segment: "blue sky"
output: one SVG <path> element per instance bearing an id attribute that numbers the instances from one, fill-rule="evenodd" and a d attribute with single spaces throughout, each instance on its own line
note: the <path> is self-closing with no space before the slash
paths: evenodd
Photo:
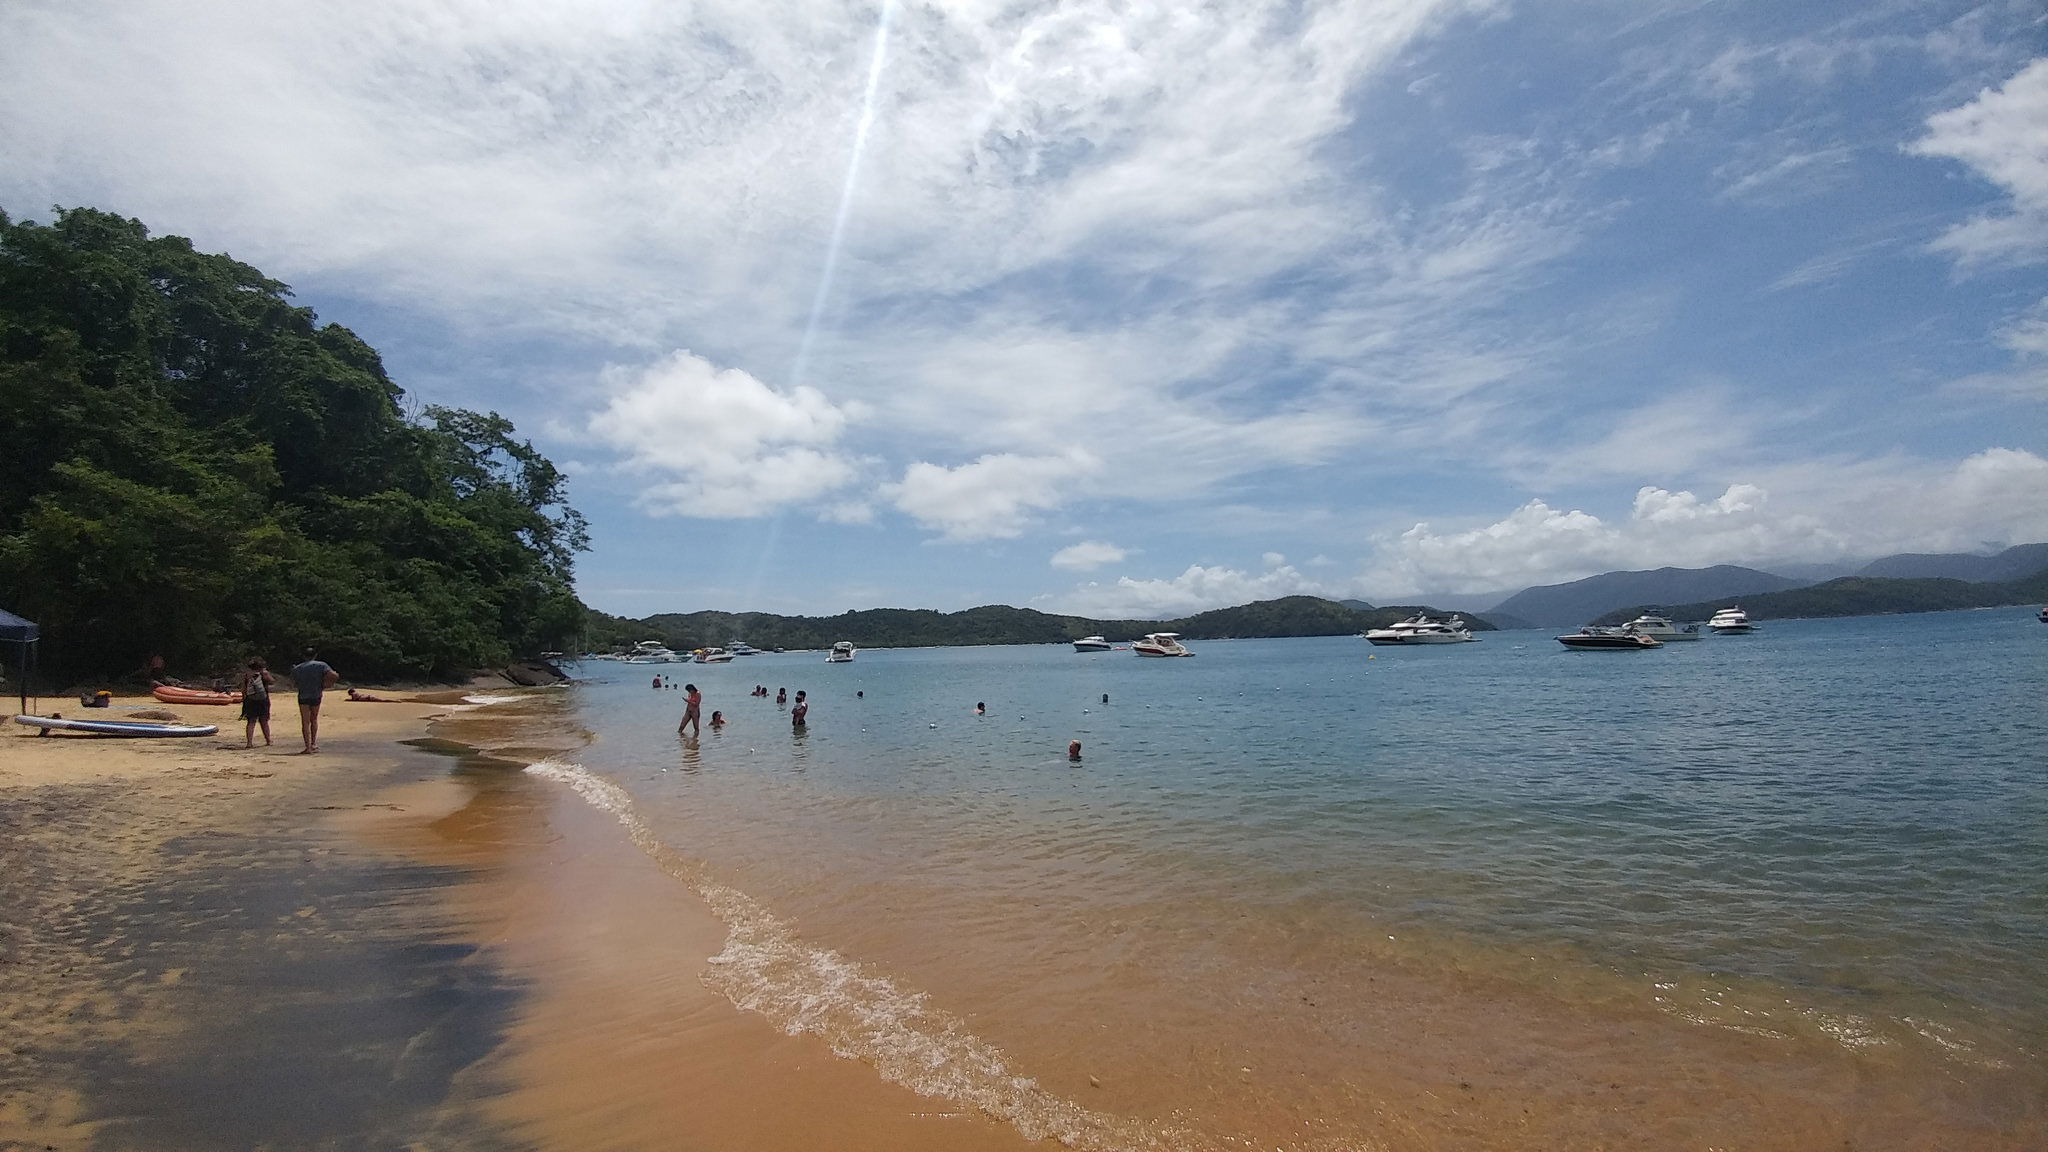
<path id="1" fill-rule="evenodd" d="M 578 582 L 588 603 L 618 613 L 1017 604 L 1097 615 L 1167 615 L 1298 592 L 1389 601 L 1503 592 L 1622 567 L 1821 563 L 2048 540 L 2048 16 L 2038 3 L 1547 2 L 849 3 L 822 0 L 350 3 L 17 0 L 0 12 L 0 209 L 43 220 L 52 204 L 107 207 L 255 264 L 382 350 L 393 376 L 420 401 L 500 410 L 566 468 L 594 533 Z"/>

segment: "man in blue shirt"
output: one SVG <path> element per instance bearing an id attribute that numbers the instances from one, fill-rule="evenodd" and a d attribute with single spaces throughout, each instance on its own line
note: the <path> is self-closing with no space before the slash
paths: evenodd
<path id="1" fill-rule="evenodd" d="M 333 687 L 338 681 L 338 673 L 328 665 L 317 658 L 315 650 L 309 646 L 304 652 L 304 660 L 290 671 L 297 691 L 304 746 L 300 754 L 318 753 L 318 717 L 324 690 Z"/>

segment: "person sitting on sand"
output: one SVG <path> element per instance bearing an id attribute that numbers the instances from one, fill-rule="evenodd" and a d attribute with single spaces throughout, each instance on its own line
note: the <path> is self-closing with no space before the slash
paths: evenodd
<path id="1" fill-rule="evenodd" d="M 253 747 L 253 733 L 260 725 L 267 747 L 272 744 L 269 722 L 270 714 L 269 688 L 274 682 L 274 677 L 267 669 L 264 657 L 251 657 L 241 676 L 240 689 L 242 696 L 241 716 L 245 721 L 245 748 Z"/>

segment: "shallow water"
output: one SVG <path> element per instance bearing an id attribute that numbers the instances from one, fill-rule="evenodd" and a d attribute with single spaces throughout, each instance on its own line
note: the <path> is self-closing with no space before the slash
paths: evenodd
<path id="1" fill-rule="evenodd" d="M 2043 1134 L 2048 935 L 2048 632 L 2021 609 L 1768 624 L 1760 632 L 1638 652 L 1568 652 L 1540 632 L 1495 633 L 1472 645 L 1377 650 L 1352 637 L 1200 643 L 1192 661 L 1042 647 L 868 651 L 846 666 L 807 652 L 658 670 L 695 683 L 732 724 L 689 741 L 673 732 L 682 694 L 650 691 L 647 667 L 589 664 L 586 682 L 539 705 L 596 734 L 588 748 L 541 771 L 611 810 L 736 928 L 709 979 L 737 1003 L 876 1066 L 882 1075 L 1084 1147 L 1816 1147 L 2036 1146 Z M 782 708 L 746 693 L 757 682 L 811 694 L 809 731 L 793 735 Z"/>

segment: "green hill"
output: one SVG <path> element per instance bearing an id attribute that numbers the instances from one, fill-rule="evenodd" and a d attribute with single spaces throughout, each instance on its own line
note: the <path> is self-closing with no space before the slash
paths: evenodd
<path id="1" fill-rule="evenodd" d="M 573 556 L 585 547 L 584 520 L 564 502 L 564 478 L 498 415 L 429 407 L 415 417 L 375 351 L 351 332 L 291 303 L 288 287 L 225 255 L 199 253 L 183 237 L 152 237 L 139 221 L 77 208 L 44 225 L 0 219 L 0 576 L 0 603 L 42 624 L 42 667 L 53 678 L 122 675 L 160 654 L 173 675 L 199 679 L 230 670 L 254 653 L 285 661 L 311 643 L 349 676 L 454 676 L 556 645 L 576 633 L 584 610 L 572 591 Z"/>
<path id="2" fill-rule="evenodd" d="M 1741 597 L 1740 604 L 1751 620 L 1826 617 L 1926 612 L 2004 606 L 2048 600 L 2048 568 L 2015 582 L 1971 582 L 1942 578 L 1902 579 L 1857 576 L 1841 578 L 1813 586 Z M 1704 620 L 1733 601 L 1722 599 L 1660 608 L 1660 613 L 1674 620 Z M 1593 621 L 1595 625 L 1624 623 L 1644 610 L 1634 607 L 1606 613 Z"/>
<path id="3" fill-rule="evenodd" d="M 636 621 L 591 611 L 585 628 L 584 647 L 592 651 L 624 648 L 641 639 L 658 639 L 678 650 L 720 645 L 739 638 L 758 648 L 817 649 L 845 639 L 863 647 L 910 647 L 1005 644 L 1063 643 L 1094 634 L 1122 643 L 1156 631 L 1176 632 L 1189 639 L 1347 635 L 1382 626 L 1419 612 L 1446 615 L 1424 607 L 1385 607 L 1362 612 L 1318 597 L 1294 596 L 1205 612 L 1175 620 L 1098 620 L 994 604 L 947 614 L 923 609 L 869 609 L 822 617 L 708 611 L 683 614 L 660 614 Z M 1474 631 L 1492 630 L 1487 621 L 1466 617 Z"/>

